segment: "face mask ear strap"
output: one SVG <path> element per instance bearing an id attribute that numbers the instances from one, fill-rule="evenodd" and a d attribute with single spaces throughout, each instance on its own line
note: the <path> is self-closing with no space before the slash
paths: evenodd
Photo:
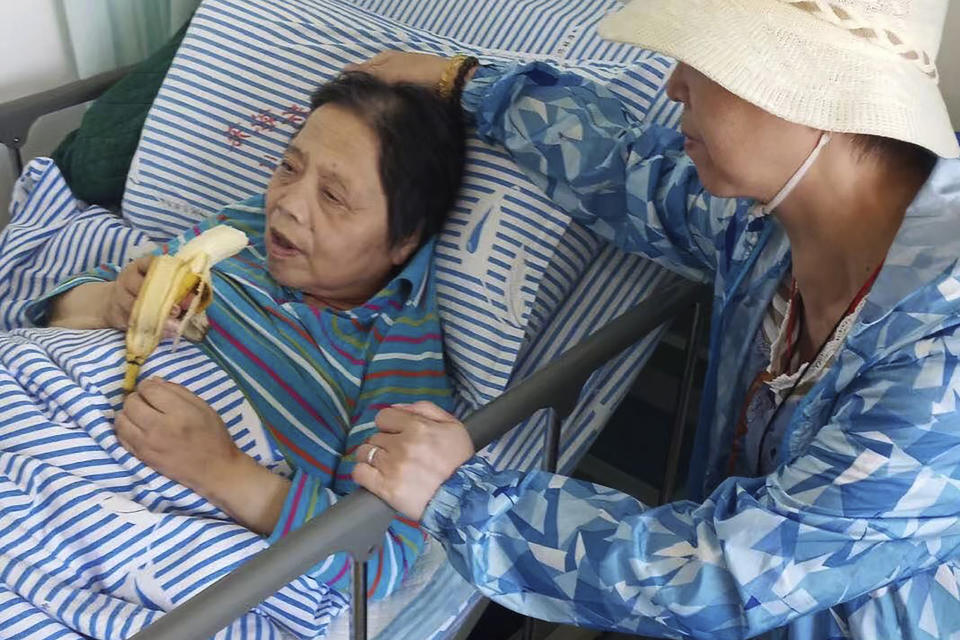
<path id="1" fill-rule="evenodd" d="M 772 213 L 792 192 L 808 172 L 820 154 L 822 150 L 830 140 L 832 136 L 827 132 L 823 132 L 816 146 L 804 162 L 791 178 L 787 182 L 774 198 L 762 207 L 763 212 L 766 214 Z"/>

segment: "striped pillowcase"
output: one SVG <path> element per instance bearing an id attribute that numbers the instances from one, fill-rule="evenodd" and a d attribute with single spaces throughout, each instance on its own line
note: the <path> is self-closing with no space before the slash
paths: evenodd
<path id="1" fill-rule="evenodd" d="M 596 32 L 597 25 L 608 11 L 618 8 L 623 3 L 613 0 L 351 0 L 354 5 L 407 25 L 478 47 L 549 56 L 551 60 L 566 59 L 575 61 L 594 60 L 630 64 L 638 58 L 641 51 L 629 45 L 602 40 Z"/>
<path id="2" fill-rule="evenodd" d="M 527 58 L 559 52 L 569 66 L 613 90 L 637 113 L 663 113 L 662 120 L 675 116 L 661 92 L 671 61 L 633 47 L 601 43 L 595 33 L 595 23 L 614 3 L 609 0 L 537 0 L 522 4 L 503 0 L 415 0 L 359 0 L 355 5 L 336 0 L 206 0 L 198 10 L 149 115 L 130 171 L 123 207 L 124 218 L 156 240 L 169 237 L 225 205 L 263 191 L 292 133 L 306 114 L 309 93 L 336 75 L 345 64 L 362 60 L 386 49 L 405 49 L 446 54 L 469 51 L 487 60 L 507 60 L 507 48 Z M 439 301 L 451 369 L 460 397 L 470 406 L 477 407 L 500 395 L 510 380 L 519 354 L 584 273 L 594 255 L 571 263 L 570 220 L 524 177 L 504 151 L 473 138 L 469 142 L 465 184 L 452 216 L 438 242 L 436 261 Z M 411 21 L 469 41 L 463 42 L 410 25 Z M 478 23 L 474 16 L 488 16 L 492 22 Z"/>

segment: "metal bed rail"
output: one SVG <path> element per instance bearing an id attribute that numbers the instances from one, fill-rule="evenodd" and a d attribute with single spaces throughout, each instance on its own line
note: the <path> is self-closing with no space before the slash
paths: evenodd
<path id="1" fill-rule="evenodd" d="M 21 151 L 26 142 L 31 128 L 38 118 L 48 114 L 96 99 L 125 75 L 133 67 L 127 66 L 53 88 L 49 90 L 26 96 L 0 104 L 0 143 L 7 147 L 15 180 L 23 171 L 23 159 Z"/>
<path id="2" fill-rule="evenodd" d="M 183 604 L 170 611 L 153 624 L 133 636 L 132 640 L 202 640 L 210 637 L 325 558 L 337 552 L 347 552 L 354 558 L 351 633 L 356 640 L 367 638 L 366 560 L 374 553 L 395 514 L 391 508 L 361 488 L 336 503 L 328 511 L 295 530 Z M 539 410 L 552 410 L 553 417 L 545 433 L 544 468 L 555 471 L 559 452 L 559 427 L 575 407 L 582 388 L 595 370 L 689 307 L 698 309 L 691 341 L 687 344 L 686 376 L 678 398 L 685 403 L 689 398 L 693 367 L 699 339 L 704 288 L 678 277 L 672 277 L 650 297 L 599 330 L 467 418 L 465 424 L 478 451 Z M 675 420 L 671 443 L 682 440 L 684 422 Z"/>

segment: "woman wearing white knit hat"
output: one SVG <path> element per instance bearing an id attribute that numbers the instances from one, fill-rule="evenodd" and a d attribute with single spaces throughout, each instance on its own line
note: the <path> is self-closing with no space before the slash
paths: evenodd
<path id="1" fill-rule="evenodd" d="M 612 94 L 542 63 L 472 69 L 471 61 L 390 52 L 362 66 L 383 77 L 463 88 L 462 102 L 481 135 L 504 145 L 545 191 L 578 220 L 614 243 L 683 273 L 712 282 L 715 291 L 709 365 L 686 499 L 651 509 L 615 491 L 551 474 L 497 472 L 474 454 L 465 430 L 454 418 L 426 403 L 384 410 L 377 418 L 381 432 L 361 448 L 355 479 L 423 526 L 443 543 L 454 566 L 488 596 L 523 613 L 558 621 L 657 636 L 711 638 L 872 639 L 960 638 L 960 180 L 959 150 L 938 87 L 937 57 L 947 0 L 635 0 L 600 25 L 604 36 L 656 49 L 680 59 L 667 91 L 684 105 L 683 134 L 635 121 Z"/>

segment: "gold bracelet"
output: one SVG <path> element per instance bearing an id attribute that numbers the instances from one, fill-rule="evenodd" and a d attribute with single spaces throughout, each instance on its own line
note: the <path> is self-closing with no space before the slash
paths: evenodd
<path id="1" fill-rule="evenodd" d="M 444 70 L 439 81 L 435 87 L 440 96 L 446 99 L 451 98 L 455 88 L 455 81 L 458 77 L 461 66 L 468 60 L 469 56 L 463 55 L 456 55 L 450 59 L 450 61 Z"/>

